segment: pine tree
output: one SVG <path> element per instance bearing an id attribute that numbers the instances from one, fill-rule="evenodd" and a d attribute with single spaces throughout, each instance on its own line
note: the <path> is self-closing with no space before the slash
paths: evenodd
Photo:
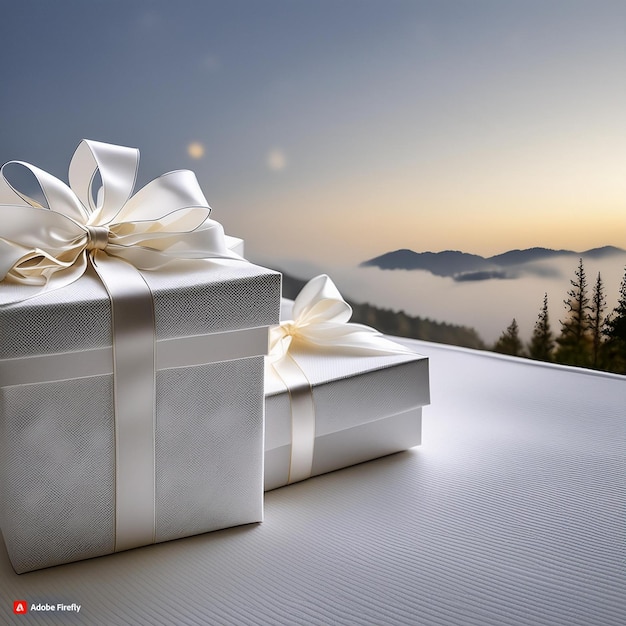
<path id="1" fill-rule="evenodd" d="M 514 356 L 521 356 L 522 352 L 522 343 L 519 336 L 519 329 L 515 318 L 513 318 L 512 322 L 502 334 L 494 346 L 493 351 Z"/>
<path id="2" fill-rule="evenodd" d="M 575 279 L 569 281 L 572 287 L 568 292 L 568 299 L 564 301 L 567 312 L 567 319 L 561 322 L 561 333 L 557 340 L 558 348 L 555 355 L 555 361 L 570 365 L 587 366 L 590 361 L 590 341 L 588 320 L 589 300 L 587 293 L 587 283 L 582 258 L 580 258 L 578 267 L 575 273 Z"/>
<path id="3" fill-rule="evenodd" d="M 538 316 L 528 348 L 529 358 L 546 361 L 551 361 L 553 352 L 555 345 L 553 334 L 550 326 L 548 312 L 548 296 L 545 292 L 542 308 Z"/>
<path id="4" fill-rule="evenodd" d="M 594 286 L 588 318 L 589 327 L 591 335 L 591 367 L 596 368 L 601 367 L 602 361 L 604 314 L 606 307 L 606 299 L 604 293 L 604 285 L 599 272 Z"/>
<path id="5" fill-rule="evenodd" d="M 617 305 L 605 323 L 604 334 L 607 339 L 607 343 L 609 363 L 609 369 L 616 372 L 626 374 L 626 270 L 620 288 L 620 293 Z"/>

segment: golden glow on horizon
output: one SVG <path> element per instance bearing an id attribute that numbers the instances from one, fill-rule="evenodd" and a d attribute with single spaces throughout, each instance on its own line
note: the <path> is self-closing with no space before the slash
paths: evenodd
<path id="1" fill-rule="evenodd" d="M 361 154 L 343 155 L 345 161 L 318 161 L 315 174 L 298 170 L 294 162 L 279 180 L 273 177 L 257 189 L 248 189 L 236 204 L 243 206 L 254 204 L 256 216 L 251 220 L 249 213 L 230 231 L 248 239 L 250 250 L 259 249 L 278 256 L 332 262 L 356 263 L 394 249 L 409 248 L 418 251 L 460 250 L 489 257 L 513 249 L 541 247 L 579 251 L 610 245 L 626 249 L 626 177 L 621 170 L 626 154 L 621 143 L 606 138 L 591 147 L 556 132 L 527 145 L 496 146 L 502 151 L 483 149 L 454 151 L 451 142 L 427 160 L 419 152 L 419 146 L 410 146 L 404 153 L 390 152 L 381 159 L 364 161 Z M 285 154 L 278 150 L 269 153 L 267 166 L 277 171 L 286 166 Z"/>
<path id="2" fill-rule="evenodd" d="M 294 191 L 288 188 L 274 190 L 271 198 L 259 193 L 256 204 L 257 220 L 236 228 L 238 235 L 250 238 L 251 250 L 263 248 L 282 257 L 299 258 L 315 261 L 327 256 L 328 262 L 356 263 L 391 250 L 406 248 L 422 251 L 458 250 L 488 257 L 508 250 L 536 247 L 582 251 L 606 245 L 613 245 L 626 249 L 626 184 L 600 176 L 569 180 L 553 178 L 553 185 L 532 186 L 527 182 L 533 178 L 519 173 L 503 176 L 493 187 L 488 179 L 456 181 L 451 175 L 448 186 L 440 180 L 418 180 L 400 171 L 387 176 L 337 179 L 331 184 L 311 184 Z M 282 224 L 279 234 L 271 225 Z"/>

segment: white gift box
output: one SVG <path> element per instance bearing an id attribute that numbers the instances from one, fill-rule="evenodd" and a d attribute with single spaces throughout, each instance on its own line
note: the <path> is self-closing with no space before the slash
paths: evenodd
<path id="1" fill-rule="evenodd" d="M 310 381 L 315 412 L 315 438 L 311 477 L 413 447 L 421 443 L 421 422 L 422 406 L 429 404 L 428 361 L 426 357 L 362 356 L 334 356 L 297 351 L 294 357 Z M 289 484 L 292 423 L 290 396 L 281 380 L 270 370 L 266 376 L 266 394 L 265 489 L 269 490 Z"/>
<path id="2" fill-rule="evenodd" d="M 0 382 L 0 525 L 12 563 L 17 573 L 115 552 L 116 451 L 111 368 L 110 305 L 105 289 L 90 272 L 72 285 L 0 310 Z M 157 348 L 155 445 L 155 520 L 154 543 L 262 520 L 263 428 L 263 356 L 267 350 L 267 325 L 277 322 L 281 275 L 249 264 L 220 261 L 215 268 L 211 262 L 193 272 L 144 273 L 155 297 Z M 117 480 L 129 480 L 133 477 L 117 476 Z"/>
<path id="3" fill-rule="evenodd" d="M 82 274 L 45 292 L 34 293 L 31 285 L 0 283 L 0 525 L 11 562 L 19 573 L 232 526 L 263 520 L 263 367 L 268 345 L 268 326 L 279 320 L 281 274 L 251 264 L 228 251 L 219 225 L 205 221 L 201 192 L 194 192 L 187 173 L 167 175 L 150 202 L 129 202 L 122 209 L 143 228 L 141 211 L 154 214 L 157 203 L 164 197 L 163 228 L 183 224 L 187 232 L 163 235 L 165 254 L 170 246 L 184 257 L 185 236 L 189 234 L 188 259 L 171 260 L 153 270 L 135 268 L 108 255 L 105 247 L 132 233 L 133 223 L 126 226 L 81 226 L 80 216 L 67 224 L 71 242 L 88 255 Z M 0 185 L 0 212 L 35 214 L 38 220 L 56 220 L 54 229 L 41 228 L 35 236 L 63 238 L 67 219 L 36 213 L 45 209 L 13 200 L 10 187 Z M 68 187 L 33 168 L 47 195 L 61 211 L 73 201 Z M 102 158 L 102 183 L 113 178 L 119 187 L 120 176 L 112 177 L 107 169 L 119 154 L 116 147 L 110 147 L 114 158 L 106 161 L 108 145 L 91 143 L 96 158 Z M 147 231 L 149 253 L 160 245 L 158 220 Z M 16 244 L 0 250 L 0 261 L 25 245 Z M 203 229 L 213 230 L 208 246 Z M 181 201 L 180 218 L 172 203 Z"/>
<path id="4" fill-rule="evenodd" d="M 421 443 L 421 425 L 422 407 L 430 403 L 428 359 L 378 336 L 373 339 L 381 348 L 381 353 L 352 351 L 345 347 L 321 346 L 306 342 L 292 342 L 287 353 L 291 363 L 269 359 L 266 364 L 265 389 L 265 490 L 271 490 L 297 481 L 410 448 Z M 308 457 L 303 467 L 299 456 Z"/>

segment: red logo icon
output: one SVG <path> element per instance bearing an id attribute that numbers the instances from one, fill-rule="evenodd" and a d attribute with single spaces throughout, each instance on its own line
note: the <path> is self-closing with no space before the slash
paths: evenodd
<path id="1" fill-rule="evenodd" d="M 26 614 L 28 611 L 28 605 L 26 601 L 24 600 L 15 600 L 13 606 L 13 612 L 16 614 Z"/>

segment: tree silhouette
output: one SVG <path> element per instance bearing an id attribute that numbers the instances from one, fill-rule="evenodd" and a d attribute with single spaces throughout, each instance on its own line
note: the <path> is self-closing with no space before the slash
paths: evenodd
<path id="1" fill-rule="evenodd" d="M 550 326 L 548 312 L 548 296 L 545 292 L 542 308 L 538 316 L 528 348 L 529 357 L 534 359 L 546 361 L 552 360 L 552 355 L 555 345 L 553 334 Z"/>
<path id="2" fill-rule="evenodd" d="M 607 339 L 607 348 L 610 360 L 610 369 L 616 372 L 626 374 L 626 270 L 621 285 L 618 303 L 605 323 L 604 334 Z"/>
<path id="3" fill-rule="evenodd" d="M 379 308 L 369 304 L 349 302 L 353 309 L 352 322 L 364 324 L 371 326 L 384 333 L 435 342 L 467 347 L 477 349 L 486 349 L 486 345 L 475 330 L 471 328 L 438 322 L 423 318 L 410 316 L 402 311 L 398 312 L 388 309 Z"/>
<path id="4" fill-rule="evenodd" d="M 568 292 L 568 299 L 564 301 L 567 312 L 567 317 L 565 321 L 561 321 L 561 333 L 557 340 L 558 348 L 555 355 L 555 361 L 569 365 L 588 366 L 590 361 L 590 340 L 588 316 L 589 306 L 589 299 L 587 295 L 587 283 L 582 258 L 580 258 L 578 267 L 575 272 L 575 279 L 569 281 L 572 287 Z"/>
<path id="5" fill-rule="evenodd" d="M 502 334 L 492 349 L 497 352 L 514 356 L 521 356 L 522 350 L 522 343 L 520 338 L 518 325 L 515 318 L 513 318 L 512 322 Z"/>
<path id="6" fill-rule="evenodd" d="M 594 286 L 588 318 L 589 328 L 591 335 L 591 367 L 596 368 L 601 367 L 602 355 L 602 349 L 604 317 L 604 311 L 606 308 L 606 299 L 604 293 L 604 285 L 599 272 Z"/>

